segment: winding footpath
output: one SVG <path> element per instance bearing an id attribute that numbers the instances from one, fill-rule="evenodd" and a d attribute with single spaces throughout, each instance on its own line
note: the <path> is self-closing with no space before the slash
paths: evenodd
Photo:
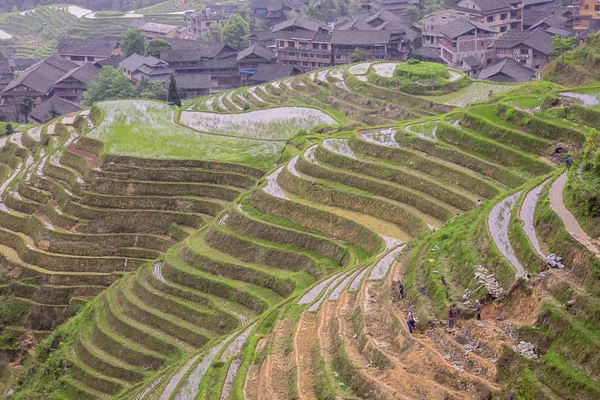
<path id="1" fill-rule="evenodd" d="M 526 194 L 521 208 L 518 215 L 523 222 L 523 229 L 531 244 L 535 250 L 541 257 L 545 259 L 546 255 L 541 249 L 535 230 L 534 217 L 536 205 L 546 182 L 544 182 Z"/>
<path id="2" fill-rule="evenodd" d="M 566 207 L 563 200 L 563 194 L 567 179 L 566 171 L 552 183 L 549 193 L 550 205 L 553 211 L 559 216 L 563 223 L 565 228 L 570 235 L 589 250 L 595 254 L 597 258 L 600 258 L 600 250 L 589 235 L 583 231 L 576 219 L 573 215 Z"/>

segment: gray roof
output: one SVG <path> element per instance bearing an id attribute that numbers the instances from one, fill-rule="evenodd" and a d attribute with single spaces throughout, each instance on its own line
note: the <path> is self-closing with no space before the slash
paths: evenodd
<path id="1" fill-rule="evenodd" d="M 13 48 L 1 48 L 0 50 L 0 54 L 1 54 L 3 58 L 14 58 L 16 55 L 16 50 Z"/>
<path id="2" fill-rule="evenodd" d="M 277 64 L 260 64 L 257 69 L 256 73 L 249 79 L 257 82 L 267 82 L 273 80 L 278 79 L 297 74 L 299 72 L 296 67 L 292 66 L 285 66 Z"/>
<path id="3" fill-rule="evenodd" d="M 518 3 L 522 0 L 471 0 L 479 10 L 484 11 L 489 11 L 505 9 L 511 7 L 511 4 Z M 467 9 L 474 12 L 478 10 L 473 10 Z"/>
<path id="4" fill-rule="evenodd" d="M 382 10 L 364 19 L 366 23 L 370 23 L 379 19 L 383 21 L 401 21 L 404 19 L 403 18 L 394 13 L 387 10 Z"/>
<path id="5" fill-rule="evenodd" d="M 211 89 L 211 74 L 176 74 L 174 75 L 178 89 L 190 90 L 203 89 Z M 165 81 L 166 85 L 168 86 L 168 81 Z"/>
<path id="6" fill-rule="evenodd" d="M 119 43 L 117 41 L 101 40 L 73 39 L 62 39 L 57 46 L 59 54 L 64 56 L 69 55 L 84 55 L 105 57 L 109 57 L 112 51 L 118 48 Z"/>
<path id="7" fill-rule="evenodd" d="M 466 65 L 470 67 L 471 68 L 473 68 L 481 66 L 481 62 L 475 57 L 471 55 L 468 56 L 464 57 L 463 57 L 461 61 Z"/>
<path id="8" fill-rule="evenodd" d="M 439 59 L 440 57 L 440 49 L 438 48 L 423 46 L 413 50 L 412 49 L 411 56 L 432 59 Z"/>
<path id="9" fill-rule="evenodd" d="M 253 54 L 257 56 L 265 59 L 270 61 L 272 59 L 276 57 L 275 53 L 259 45 L 255 44 L 239 52 L 236 59 L 239 61 Z"/>
<path id="10" fill-rule="evenodd" d="M 358 20 L 351 21 L 341 24 L 335 28 L 337 30 L 372 30 L 373 28 L 372 26 L 368 24 L 365 20 L 360 19 Z"/>
<path id="11" fill-rule="evenodd" d="M 12 68 L 10 60 L 7 58 L 0 58 L 0 75 L 12 75 L 13 73 L 13 68 Z"/>
<path id="12" fill-rule="evenodd" d="M 277 24 L 272 28 L 272 32 L 277 32 L 282 30 L 286 30 L 290 28 L 300 29 L 309 31 L 316 32 L 320 29 L 327 29 L 326 25 L 319 21 L 300 18 L 292 18 Z"/>
<path id="13" fill-rule="evenodd" d="M 106 59 L 99 61 L 95 63 L 100 67 L 108 66 L 111 67 L 118 68 L 120 63 L 125 59 L 123 55 L 119 54 L 118 55 L 112 56 Z"/>
<path id="14" fill-rule="evenodd" d="M 160 56 L 161 60 L 168 62 L 182 62 L 199 61 L 203 59 L 209 59 L 231 55 L 237 53 L 237 51 L 227 45 L 221 43 L 205 42 L 194 42 L 198 45 L 192 49 L 174 50 L 175 49 L 161 51 Z"/>
<path id="15" fill-rule="evenodd" d="M 99 72 L 100 68 L 93 63 L 85 63 L 69 71 L 58 80 L 56 81 L 56 85 L 57 84 L 71 77 L 72 77 L 83 83 L 87 85 Z"/>
<path id="16" fill-rule="evenodd" d="M 166 38 L 165 39 L 171 46 L 173 50 L 192 50 L 198 48 L 202 46 L 201 42 L 194 40 L 188 39 Z"/>
<path id="17" fill-rule="evenodd" d="M 497 80 L 508 81 L 505 79 L 500 79 L 501 74 L 508 77 L 510 81 L 519 82 L 525 82 L 533 79 L 535 75 L 535 71 L 520 64 L 511 58 L 505 58 L 481 70 L 477 79 Z"/>
<path id="18" fill-rule="evenodd" d="M 170 25 L 161 23 L 151 22 L 146 22 L 142 24 L 137 28 L 145 32 L 166 34 L 176 29 L 181 28 L 181 26 Z"/>
<path id="19" fill-rule="evenodd" d="M 568 37 L 573 36 L 575 35 L 575 31 L 571 29 L 565 29 L 554 27 L 552 27 L 545 30 L 548 33 L 552 35 L 557 35 L 563 37 Z"/>
<path id="20" fill-rule="evenodd" d="M 508 31 L 503 35 L 495 40 L 492 47 L 495 48 L 512 48 L 518 45 L 522 44 L 540 52 L 544 54 L 549 55 L 552 50 L 552 35 L 540 28 L 532 31 L 518 31 L 514 30 Z"/>
<path id="21" fill-rule="evenodd" d="M 74 103 L 56 96 L 54 96 L 33 109 L 29 116 L 40 123 L 44 123 L 59 116 L 64 115 L 81 110 L 82 108 L 78 105 Z"/>
<path id="22" fill-rule="evenodd" d="M 494 31 L 486 27 L 479 23 L 469 20 L 463 18 L 459 18 L 455 20 L 450 22 L 444 26 L 440 28 L 440 34 L 444 35 L 452 39 L 457 38 L 471 31 L 476 28 L 489 33 L 494 33 Z"/>
<path id="23" fill-rule="evenodd" d="M 363 45 L 386 44 L 390 42 L 392 34 L 390 31 L 351 31 L 336 31 L 332 32 L 331 43 L 335 45 L 356 45 L 358 46 Z"/>
<path id="24" fill-rule="evenodd" d="M 1 93 L 7 92 L 21 85 L 28 87 L 31 90 L 44 94 L 49 93 L 54 83 L 69 71 L 78 65 L 57 55 L 54 55 L 36 63 L 26 70 L 21 73 L 18 78 L 9 83 L 2 91 Z"/>
<path id="25" fill-rule="evenodd" d="M 143 66 L 155 67 L 158 66 L 164 66 L 169 65 L 164 61 L 159 59 L 152 56 L 142 56 L 136 53 L 134 53 L 129 57 L 122 61 L 119 65 L 124 68 L 130 71 L 135 71 L 139 69 Z"/>

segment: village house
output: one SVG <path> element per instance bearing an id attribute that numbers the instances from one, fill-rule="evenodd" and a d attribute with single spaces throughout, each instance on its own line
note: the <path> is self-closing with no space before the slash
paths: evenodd
<path id="1" fill-rule="evenodd" d="M 575 30 L 579 33 L 586 30 L 592 25 L 592 21 L 600 20 L 600 3 L 596 0 L 573 0 L 573 11 L 574 9 L 573 18 L 573 26 Z"/>
<path id="2" fill-rule="evenodd" d="M 497 33 L 503 33 L 510 30 L 522 30 L 522 19 L 523 5 L 522 0 L 458 0 L 454 7 L 458 14 L 465 18 L 479 23 Z"/>
<path id="3" fill-rule="evenodd" d="M 247 83 L 248 76 L 253 76 L 260 65 L 276 63 L 276 54 L 270 50 L 256 44 L 254 44 L 238 53 L 236 60 L 243 84 Z"/>
<path id="4" fill-rule="evenodd" d="M 118 54 L 123 54 L 119 47 L 119 42 L 115 41 L 78 39 L 62 39 L 58 45 L 58 55 L 63 58 L 78 64 L 82 64 L 86 62 L 98 62 Z"/>
<path id="5" fill-rule="evenodd" d="M 9 83 L 0 93 L 0 99 L 2 104 L 13 105 L 22 97 L 28 97 L 32 98 L 35 108 L 52 96 L 54 91 L 54 84 L 70 71 L 78 67 L 78 64 L 63 58 L 57 55 L 53 55 L 36 63 L 32 66 L 23 72 L 14 80 Z"/>
<path id="6" fill-rule="evenodd" d="M 277 57 L 278 63 L 282 65 L 295 66 L 302 71 L 307 71 L 318 68 L 327 67 L 332 65 L 332 57 L 331 36 L 329 27 L 318 21 L 297 18 L 293 18 L 278 24 L 273 27 L 273 33 L 276 43 Z"/>
<path id="7" fill-rule="evenodd" d="M 203 33 L 208 29 L 208 27 L 214 24 L 224 24 L 230 16 L 236 12 L 238 8 L 238 4 L 225 4 L 221 5 L 208 5 L 201 11 L 190 11 L 186 12 L 186 24 L 188 36 L 195 38 L 201 38 Z"/>
<path id="8" fill-rule="evenodd" d="M 526 82 L 535 78 L 535 71 L 517 62 L 511 58 L 504 58 L 484 68 L 479 72 L 478 79 L 483 79 L 492 81 L 505 83 L 510 82 Z"/>
<path id="9" fill-rule="evenodd" d="M 32 122 L 42 124 L 60 116 L 79 111 L 83 108 L 75 103 L 59 97 L 55 95 L 37 107 L 30 113 L 29 118 Z"/>
<path id="10" fill-rule="evenodd" d="M 264 21 L 266 27 L 272 27 L 279 23 L 286 21 L 287 17 L 284 13 L 294 11 L 299 12 L 301 7 L 309 1 L 304 2 L 301 0 L 253 0 L 251 4 L 251 17 L 254 19 L 259 19 Z"/>
<path id="11" fill-rule="evenodd" d="M 495 31 L 477 22 L 460 18 L 449 23 L 440 29 L 441 37 L 440 39 L 441 59 L 450 66 L 464 70 L 472 69 L 462 62 L 468 57 L 469 62 L 472 63 L 474 59 L 484 66 L 491 62 L 493 55 L 493 51 L 490 47 L 494 41 L 496 35 Z"/>
<path id="12" fill-rule="evenodd" d="M 96 64 L 92 63 L 85 63 L 69 71 L 53 84 L 54 95 L 74 103 L 78 103 L 82 100 L 82 96 L 88 85 L 101 69 Z"/>
<path id="13" fill-rule="evenodd" d="M 0 58 L 0 90 L 4 89 L 14 78 L 14 71 L 8 58 Z"/>
<path id="14" fill-rule="evenodd" d="M 258 84 L 267 82 L 299 74 L 300 70 L 293 66 L 284 66 L 277 64 L 262 64 L 257 67 L 256 73 L 249 77 L 248 84 Z"/>
<path id="15" fill-rule="evenodd" d="M 209 95 L 212 93 L 211 88 L 211 75 L 207 74 L 176 74 L 174 75 L 180 98 L 183 99 L 194 97 Z M 168 91 L 169 80 L 165 80 L 165 86 Z"/>
<path id="16" fill-rule="evenodd" d="M 149 81 L 164 81 L 168 79 L 170 75 L 174 73 L 174 69 L 170 68 L 167 62 L 151 56 L 142 56 L 134 53 L 119 64 L 122 69 L 123 75 L 132 81 L 137 86 L 143 79 Z"/>
<path id="17" fill-rule="evenodd" d="M 405 61 L 408 57 L 411 47 L 412 39 L 408 39 L 405 33 L 381 30 L 359 31 L 351 30 L 353 31 L 336 31 L 332 32 L 331 37 L 332 57 L 334 65 L 343 64 L 352 62 L 349 57 L 355 49 L 360 48 L 365 54 L 368 61 L 393 60 L 398 60 Z"/>
<path id="18" fill-rule="evenodd" d="M 509 58 L 530 69 L 538 70 L 542 68 L 550 62 L 550 54 L 552 50 L 552 35 L 541 28 L 529 31 L 510 31 L 495 40 L 492 46 L 495 52 L 496 58 Z"/>
<path id="19" fill-rule="evenodd" d="M 174 49 L 161 51 L 160 59 L 166 62 L 179 73 L 189 73 L 198 72 L 200 63 L 206 60 L 209 60 L 233 57 L 234 62 L 238 52 L 234 49 L 227 45 L 220 43 L 190 41 L 189 48 L 181 49 Z"/>
<path id="20" fill-rule="evenodd" d="M 370 13 L 376 13 L 382 11 L 387 11 L 393 13 L 397 15 L 406 15 L 406 10 L 410 7 L 419 8 L 419 1 L 411 0 L 363 0 L 362 4 L 362 8 L 366 10 Z"/>
<path id="21" fill-rule="evenodd" d="M 421 21 L 422 46 L 424 47 L 439 48 L 439 44 L 441 36 L 440 29 L 449 23 L 461 17 L 456 11 L 449 10 L 445 10 L 434 14 L 426 18 Z"/>
<path id="22" fill-rule="evenodd" d="M 156 38 L 168 39 L 175 38 L 184 39 L 188 37 L 187 31 L 187 27 L 166 24 L 154 22 L 149 22 L 141 20 L 137 20 L 128 25 L 131 28 L 140 30 L 146 35 L 146 39 L 149 40 Z"/>

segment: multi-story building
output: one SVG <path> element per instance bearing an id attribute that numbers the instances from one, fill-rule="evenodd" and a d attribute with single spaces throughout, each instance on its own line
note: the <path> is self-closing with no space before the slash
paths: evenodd
<path id="1" fill-rule="evenodd" d="M 352 30 L 348 31 L 334 31 L 331 35 L 332 59 L 334 65 L 348 63 L 352 62 L 350 56 L 354 50 L 358 48 L 362 50 L 369 61 L 388 60 L 406 60 L 411 49 L 412 40 L 407 39 L 405 33 L 401 32 L 372 30 L 366 31 L 361 31 Z"/>
<path id="2" fill-rule="evenodd" d="M 139 29 L 146 35 L 146 39 L 150 40 L 156 38 L 169 39 L 173 38 L 184 39 L 188 37 L 187 31 L 187 27 L 166 24 L 153 22 L 149 22 L 141 21 L 142 22 L 129 26 Z"/>
<path id="3" fill-rule="evenodd" d="M 237 11 L 238 5 L 234 4 L 225 4 L 223 5 L 209 5 L 201 11 L 197 12 L 196 11 L 186 12 L 186 17 L 187 33 L 190 37 L 201 38 L 203 33 L 208 29 L 208 27 L 214 24 L 224 24 L 231 15 Z"/>
<path id="4" fill-rule="evenodd" d="M 398 15 L 406 15 L 406 10 L 411 7 L 419 8 L 419 0 L 363 0 L 362 7 L 371 13 L 376 13 L 382 11 L 388 11 Z"/>
<path id="5" fill-rule="evenodd" d="M 279 64 L 289 66 L 294 66 L 303 71 L 307 71 L 318 68 L 332 66 L 332 61 L 331 56 L 332 52 L 331 41 L 331 35 L 328 27 L 317 21 L 298 18 L 294 18 L 275 25 L 272 30 L 276 45 L 277 59 Z"/>
<path id="6" fill-rule="evenodd" d="M 498 33 L 503 33 L 510 30 L 522 30 L 522 18 L 523 4 L 522 0 L 458 0 L 454 8 L 460 15 L 467 19 L 477 22 Z"/>
<path id="7" fill-rule="evenodd" d="M 124 60 L 119 64 L 122 68 L 122 72 L 124 76 L 131 80 L 134 84 L 138 85 L 143 79 L 150 81 L 164 81 L 168 79 L 170 75 L 174 73 L 174 69 L 170 68 L 167 62 L 151 56 L 142 56 L 134 53 L 134 54 Z"/>
<path id="8" fill-rule="evenodd" d="M 552 35 L 541 28 L 529 31 L 510 31 L 495 40 L 492 47 L 497 58 L 509 58 L 530 69 L 539 70 L 549 63 L 552 49 Z"/>
<path id="9" fill-rule="evenodd" d="M 439 42 L 442 35 L 440 33 L 440 29 L 444 26 L 460 17 L 456 11 L 446 10 L 434 14 L 426 18 L 421 21 L 422 37 L 422 46 L 425 47 L 439 48 Z"/>
<path id="10" fill-rule="evenodd" d="M 600 20 L 600 2 L 597 0 L 573 0 L 573 7 L 574 11 L 573 16 L 573 27 L 577 32 L 581 32 L 587 29 L 590 25 L 591 21 L 596 20 Z"/>
<path id="11" fill-rule="evenodd" d="M 440 29 L 441 37 L 439 42 L 441 51 L 440 57 L 444 62 L 453 67 L 465 70 L 472 68 L 466 65 L 464 61 L 467 60 L 469 65 L 474 64 L 474 61 L 478 61 L 483 66 L 489 64 L 493 57 L 493 51 L 491 46 L 496 36 L 496 32 L 480 23 L 462 18 L 460 18 L 449 23 Z"/>

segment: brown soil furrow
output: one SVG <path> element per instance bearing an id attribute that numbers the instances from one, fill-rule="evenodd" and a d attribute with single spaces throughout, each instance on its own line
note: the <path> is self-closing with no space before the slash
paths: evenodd
<path id="1" fill-rule="evenodd" d="M 296 367 L 296 383 L 300 400 L 312 400 L 316 398 L 313 388 L 314 378 L 313 370 L 312 353 L 314 346 L 317 341 L 317 316 L 313 313 L 304 312 L 301 316 L 297 324 L 296 330 L 294 334 L 294 356 Z"/>

